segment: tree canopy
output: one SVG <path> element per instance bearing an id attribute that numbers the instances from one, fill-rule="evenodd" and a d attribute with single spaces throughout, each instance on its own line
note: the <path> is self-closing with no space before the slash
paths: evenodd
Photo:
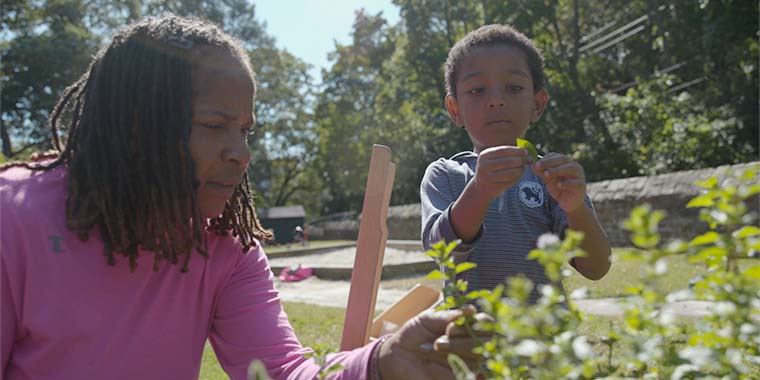
<path id="1" fill-rule="evenodd" d="M 582 164 L 590 181 L 751 161 L 758 158 L 758 2 L 743 0 L 678 0 L 668 3 L 645 0 L 623 1 L 533 0 L 458 2 L 446 0 L 394 0 L 400 15 L 399 22 L 391 26 L 383 15 L 357 10 L 349 44 L 337 44 L 331 54 L 331 67 L 322 73 L 322 78 L 310 78 L 308 64 L 276 45 L 276 36 L 269 35 L 262 20 L 256 17 L 255 5 L 245 0 L 178 0 L 159 2 L 91 0 L 3 1 L 0 82 L 2 86 L 2 116 L 0 120 L 3 156 L 11 159 L 22 158 L 33 151 L 51 148 L 50 133 L 44 122 L 62 90 L 84 71 L 90 59 L 112 31 L 135 18 L 168 13 L 205 18 L 215 22 L 244 42 L 258 76 L 257 132 L 250 142 L 254 160 L 249 172 L 261 206 L 304 204 L 310 216 L 361 208 L 371 145 L 377 143 L 391 146 L 397 167 L 392 204 L 418 203 L 420 180 L 428 163 L 472 147 L 465 132 L 452 126 L 443 104 L 445 92 L 442 66 L 452 45 L 471 30 L 488 23 L 510 23 L 533 39 L 544 54 L 550 103 L 542 119 L 530 127 L 526 137 L 544 154 L 551 151 L 569 154 Z"/>

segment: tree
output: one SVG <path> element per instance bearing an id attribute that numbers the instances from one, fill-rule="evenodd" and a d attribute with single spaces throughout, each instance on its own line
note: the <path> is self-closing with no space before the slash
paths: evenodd
<path id="1" fill-rule="evenodd" d="M 241 40 L 249 51 L 260 85 L 257 102 L 259 133 L 251 142 L 255 161 L 250 173 L 257 189 L 262 189 L 260 203 L 266 205 L 283 205 L 291 201 L 294 195 L 304 195 L 304 203 L 317 205 L 316 197 L 304 190 L 319 190 L 304 183 L 319 184 L 314 175 L 304 175 L 311 162 L 313 139 L 308 132 L 312 125 L 310 112 L 312 99 L 308 94 L 313 84 L 307 74 L 307 65 L 295 57 L 276 48 L 272 37 L 265 33 L 264 27 L 255 17 L 255 6 L 246 0 L 197 1 L 193 0 L 157 2 L 91 0 L 13 1 L 4 2 L 2 53 L 3 64 L 0 80 L 3 89 L 0 131 L 3 156 L 17 158 L 33 151 L 51 148 L 51 134 L 44 125 L 63 88 L 76 80 L 85 70 L 91 57 L 104 42 L 103 36 L 108 36 L 125 23 L 146 16 L 159 16 L 168 13 L 211 20 Z"/>
<path id="2" fill-rule="evenodd" d="M 361 207 L 367 175 L 367 170 L 372 144 L 382 142 L 377 138 L 379 130 L 376 113 L 377 83 L 384 77 L 384 59 L 393 52 L 393 46 L 389 37 L 385 19 L 380 15 L 370 15 L 358 10 L 353 28 L 353 44 L 348 46 L 336 45 L 336 51 L 330 56 L 335 62 L 332 68 L 323 78 L 324 89 L 320 93 L 315 113 L 317 128 L 317 162 L 319 174 L 326 186 L 326 191 L 323 211 L 328 212 L 355 210 Z"/>

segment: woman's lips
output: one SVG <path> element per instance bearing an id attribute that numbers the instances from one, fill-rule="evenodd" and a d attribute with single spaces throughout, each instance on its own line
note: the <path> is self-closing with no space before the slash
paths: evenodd
<path id="1" fill-rule="evenodd" d="M 237 185 L 230 182 L 224 182 L 208 181 L 206 184 L 207 188 L 228 198 L 232 195 Z"/>

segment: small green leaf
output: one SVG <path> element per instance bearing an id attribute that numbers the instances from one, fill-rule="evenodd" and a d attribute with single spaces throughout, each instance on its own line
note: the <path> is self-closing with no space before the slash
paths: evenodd
<path id="1" fill-rule="evenodd" d="M 749 236 L 753 236 L 758 235 L 760 234 L 760 228 L 753 226 L 745 226 L 740 229 L 734 232 L 733 235 L 736 238 L 745 238 Z"/>
<path id="2" fill-rule="evenodd" d="M 247 372 L 249 380 L 271 380 L 267 373 L 265 365 L 259 360 L 253 360 L 249 366 Z"/>
<path id="3" fill-rule="evenodd" d="M 714 187 L 717 183 L 717 177 L 713 176 L 703 181 L 696 181 L 695 184 L 700 187 L 707 189 Z"/>
<path id="4" fill-rule="evenodd" d="M 692 199 L 687 203 L 686 207 L 689 208 L 704 207 L 708 207 L 712 206 L 714 202 L 712 194 L 703 194 Z"/>
<path id="5" fill-rule="evenodd" d="M 517 141 L 517 145 L 519 148 L 523 148 L 527 150 L 531 159 L 531 162 L 536 162 L 538 158 L 537 150 L 536 149 L 534 145 L 529 141 L 524 139 L 518 138 Z"/>
<path id="6" fill-rule="evenodd" d="M 453 354 L 448 354 L 448 361 L 451 369 L 454 375 L 456 380 L 475 380 L 476 378 L 475 374 L 469 369 L 464 361 L 459 357 Z"/>
<path id="7" fill-rule="evenodd" d="M 696 246 L 708 244 L 713 243 L 719 240 L 720 236 L 719 234 L 713 231 L 708 231 L 710 232 L 705 233 L 694 238 L 690 243 L 691 246 Z"/>
<path id="8" fill-rule="evenodd" d="M 456 265 L 455 272 L 457 274 L 461 273 L 468 270 L 476 267 L 477 265 L 474 263 L 469 262 L 466 262 Z"/>
<path id="9" fill-rule="evenodd" d="M 743 276 L 756 280 L 760 280 L 760 265 L 756 265 L 746 269 L 743 273 Z"/>
<path id="10" fill-rule="evenodd" d="M 426 277 L 426 279 L 432 280 L 441 279 L 446 279 L 447 277 L 445 274 L 438 270 L 432 270 Z"/>

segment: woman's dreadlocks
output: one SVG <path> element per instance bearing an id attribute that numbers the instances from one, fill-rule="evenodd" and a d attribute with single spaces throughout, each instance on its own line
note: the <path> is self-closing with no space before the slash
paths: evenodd
<path id="1" fill-rule="evenodd" d="M 138 249 L 154 251 L 154 271 L 163 259 L 175 264 L 182 260 L 182 271 L 186 273 L 193 248 L 206 258 L 204 228 L 219 234 L 231 233 L 238 237 L 245 250 L 256 245 L 255 239 L 271 239 L 272 233 L 263 229 L 256 215 L 247 174 L 220 216 L 211 220 L 209 224 L 201 217 L 196 201 L 195 169 L 188 146 L 191 127 L 193 50 L 200 46 L 220 47 L 239 59 L 254 78 L 246 53 L 238 41 L 210 23 L 171 16 L 159 19 L 148 19 L 128 26 L 115 36 L 110 44 L 96 55 L 89 68 L 78 80 L 66 89 L 51 114 L 49 121 L 55 148 L 61 153 L 47 164 L 26 167 L 38 170 L 49 170 L 64 164 L 68 166 L 66 209 L 67 227 L 86 240 L 93 227 L 97 227 L 104 243 L 104 253 L 109 264 L 115 265 L 115 253 L 128 257 L 132 271 L 136 269 Z M 58 139 L 62 115 L 70 115 L 63 127 L 68 130 L 68 139 L 62 151 Z"/>

